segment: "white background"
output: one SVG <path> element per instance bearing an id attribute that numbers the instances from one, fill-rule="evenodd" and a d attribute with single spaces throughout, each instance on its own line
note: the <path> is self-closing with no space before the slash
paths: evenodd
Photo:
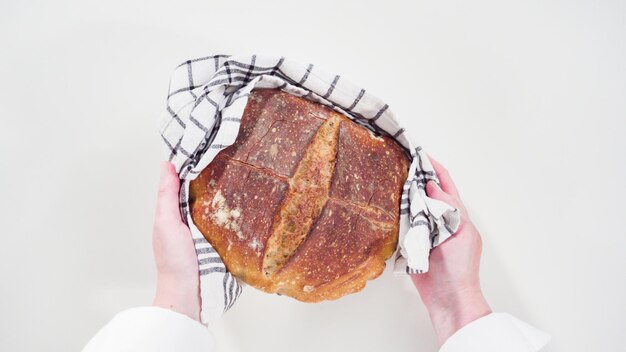
<path id="1" fill-rule="evenodd" d="M 0 15 L 0 351 L 78 351 L 118 310 L 151 303 L 155 276 L 150 239 L 161 151 L 156 125 L 164 107 L 170 72 L 185 59 L 219 53 L 284 55 L 340 74 L 383 98 L 426 150 L 447 166 L 485 240 L 481 274 L 484 290 L 493 310 L 509 312 L 554 336 L 546 351 L 624 351 L 626 215 L 624 209 L 626 170 L 626 6 L 624 1 L 349 1 L 144 1 L 54 1 L 40 2 L 1 0 Z M 396 278 L 388 271 L 361 292 L 335 302 L 309 305 L 247 289 L 231 312 L 213 330 L 223 351 L 436 351 L 434 333 L 417 294 L 407 278 Z"/>

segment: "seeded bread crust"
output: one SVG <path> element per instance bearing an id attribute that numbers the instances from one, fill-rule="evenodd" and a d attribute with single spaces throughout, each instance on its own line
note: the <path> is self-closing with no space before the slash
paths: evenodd
<path id="1" fill-rule="evenodd" d="M 319 104 L 273 89 L 258 89 L 251 93 L 241 121 L 241 127 L 234 144 L 222 150 L 190 185 L 190 209 L 194 223 L 220 255 L 229 271 L 236 277 L 250 285 L 269 293 L 279 293 L 306 302 L 331 300 L 362 290 L 367 281 L 378 277 L 384 270 L 385 262 L 394 252 L 398 241 L 400 200 L 403 184 L 407 177 L 409 162 L 402 148 L 388 136 L 378 137 L 341 114 Z"/>

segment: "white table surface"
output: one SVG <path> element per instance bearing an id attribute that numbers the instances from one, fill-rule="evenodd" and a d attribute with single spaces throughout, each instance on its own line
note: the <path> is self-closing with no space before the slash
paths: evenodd
<path id="1" fill-rule="evenodd" d="M 626 4 L 622 1 L 411 1 L 283 1 L 40 1 L 5 0 L 0 3 L 0 170 L 0 351 L 77 351 L 117 312 L 128 307 L 151 304 L 155 277 L 150 239 L 161 154 L 156 125 L 163 108 L 171 69 L 186 59 L 215 53 L 284 55 L 337 72 L 384 98 L 426 149 L 448 167 L 485 241 L 481 275 L 486 296 L 495 311 L 506 311 L 554 335 L 547 351 L 624 351 L 626 241 L 625 188 L 626 114 Z M 223 351 L 436 351 L 434 333 L 415 290 L 406 278 L 396 278 L 388 271 L 359 293 L 334 302 L 310 305 L 248 289 L 220 324 L 212 328 Z M 391 65 L 403 69 L 392 74 Z"/>

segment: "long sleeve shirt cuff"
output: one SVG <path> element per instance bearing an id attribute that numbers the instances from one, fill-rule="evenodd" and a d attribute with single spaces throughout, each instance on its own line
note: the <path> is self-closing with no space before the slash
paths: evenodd
<path id="1" fill-rule="evenodd" d="M 449 337 L 441 347 L 439 352 L 458 352 L 462 351 L 467 352 L 499 352 L 503 351 L 512 352 L 534 352 L 538 351 L 546 345 L 551 338 L 549 335 L 506 313 L 492 313 L 468 324 Z"/>
<path id="2" fill-rule="evenodd" d="M 136 307 L 120 312 L 92 338 L 84 348 L 82 352 L 123 351 L 142 351 L 165 352 L 174 351 L 185 352 L 198 351 L 207 352 L 216 350 L 215 338 L 205 326 L 187 316 L 174 311 L 158 307 Z"/>

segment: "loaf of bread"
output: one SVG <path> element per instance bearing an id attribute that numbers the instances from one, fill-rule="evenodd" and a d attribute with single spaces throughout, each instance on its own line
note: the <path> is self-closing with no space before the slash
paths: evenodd
<path id="1" fill-rule="evenodd" d="M 400 201 L 403 184 L 407 177 L 409 161 L 402 147 L 389 137 L 379 137 L 346 117 L 320 104 L 274 89 L 257 89 L 251 93 L 241 120 L 241 126 L 234 144 L 222 150 L 190 185 L 190 209 L 194 223 L 220 255 L 229 271 L 236 277 L 250 285 L 269 293 L 277 293 L 308 302 L 331 300 L 361 290 L 368 280 L 378 277 L 384 271 L 385 261 L 394 253 L 398 240 Z"/>

